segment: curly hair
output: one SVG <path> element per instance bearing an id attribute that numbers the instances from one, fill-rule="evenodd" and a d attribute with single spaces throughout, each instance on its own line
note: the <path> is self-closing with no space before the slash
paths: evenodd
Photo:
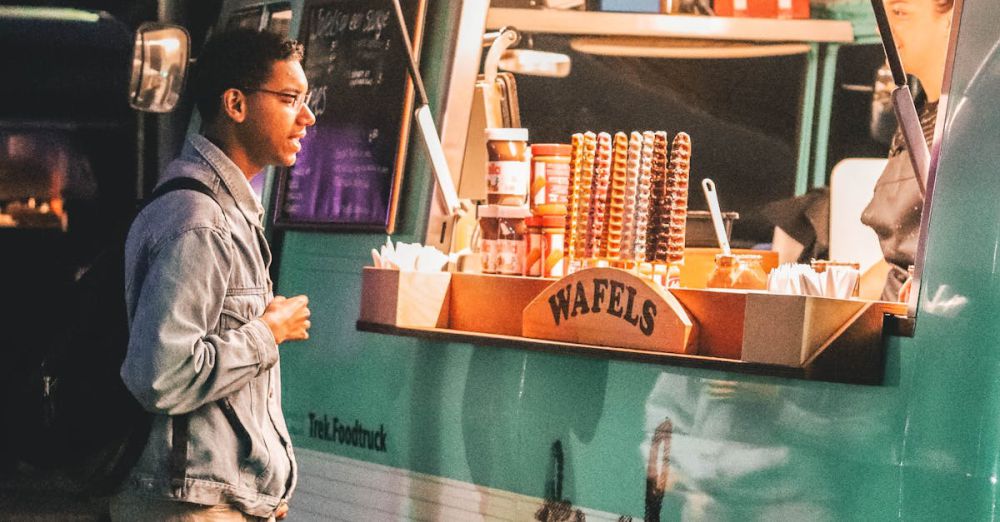
<path id="1" fill-rule="evenodd" d="M 303 46 L 296 41 L 287 39 L 278 34 L 247 29 L 236 29 L 217 34 L 206 43 L 193 67 L 191 79 L 191 91 L 203 121 L 208 122 L 214 120 L 220 111 L 222 94 L 229 88 L 258 88 L 269 79 L 273 62 L 289 60 L 301 61 L 303 57 Z"/>

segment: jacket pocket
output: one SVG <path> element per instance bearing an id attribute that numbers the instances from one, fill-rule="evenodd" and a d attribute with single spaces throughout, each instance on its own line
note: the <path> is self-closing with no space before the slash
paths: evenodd
<path id="1" fill-rule="evenodd" d="M 265 290 L 255 288 L 253 289 L 240 289 L 225 296 L 219 322 L 219 329 L 218 334 L 222 334 L 228 330 L 235 330 L 250 322 L 261 315 L 266 307 L 265 298 L 266 300 Z"/>
<path id="2" fill-rule="evenodd" d="M 263 474 L 267 469 L 270 462 L 270 454 L 263 439 L 259 426 L 253 413 L 253 391 L 254 383 L 229 396 L 220 400 L 220 406 L 237 438 L 241 480 L 246 482 L 248 478 L 255 479 Z"/>

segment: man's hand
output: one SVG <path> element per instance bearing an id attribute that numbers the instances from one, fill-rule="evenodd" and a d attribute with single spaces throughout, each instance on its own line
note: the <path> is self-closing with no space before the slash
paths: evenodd
<path id="1" fill-rule="evenodd" d="M 278 345 L 288 341 L 308 339 L 308 330 L 311 325 L 309 318 L 311 313 L 308 307 L 308 298 L 304 294 L 290 298 L 286 298 L 282 296 L 276 296 L 267 307 L 260 319 L 269 327 Z"/>
<path id="2" fill-rule="evenodd" d="M 289 509 L 288 503 L 284 501 L 281 501 L 275 512 L 275 519 L 280 520 L 285 519 L 288 513 Z"/>

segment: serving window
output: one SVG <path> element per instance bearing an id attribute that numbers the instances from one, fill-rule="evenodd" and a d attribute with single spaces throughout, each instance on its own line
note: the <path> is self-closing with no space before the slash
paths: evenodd
<path id="1" fill-rule="evenodd" d="M 692 38 L 705 18 L 491 8 L 486 29 L 500 29 L 520 20 L 520 46 L 532 60 L 551 60 L 530 53 L 542 51 L 563 56 L 572 66 L 530 64 L 508 49 L 497 62 L 488 45 L 480 59 L 484 71 L 477 81 L 458 193 L 474 207 L 448 234 L 431 225 L 427 243 L 440 238 L 461 258 L 455 269 L 481 274 L 457 274 L 430 282 L 366 271 L 366 283 L 398 298 L 379 321 L 365 311 L 379 293 L 365 292 L 360 328 L 417 335 L 500 336 L 503 342 L 557 344 L 618 354 L 656 351 L 674 364 L 728 364 L 846 382 L 879 382 L 884 335 L 912 333 L 905 302 L 885 302 L 878 297 L 886 274 L 873 267 L 881 257 L 877 237 L 858 223 L 892 142 L 886 121 L 884 54 L 874 34 L 856 34 L 850 24 L 817 20 L 776 21 L 730 20 L 709 40 Z M 508 138 L 500 148 L 523 143 L 552 152 L 551 143 L 569 147 L 568 159 L 548 151 L 534 154 L 569 162 L 569 189 L 563 201 L 549 200 L 563 182 L 537 181 L 535 156 L 529 156 L 527 169 L 515 168 L 519 155 L 496 155 L 494 126 L 527 128 L 528 137 Z M 644 320 L 636 298 L 652 284 L 651 307 L 673 320 L 661 338 L 644 345 L 642 327 L 633 343 L 628 333 Z M 508 219 L 506 230 L 489 204 L 521 197 L 533 216 Z M 708 216 L 701 231 L 691 233 L 711 208 L 708 185 L 730 219 L 717 228 Z M 498 309 L 476 316 L 477 303 L 516 303 L 507 324 L 496 325 Z M 423 318 L 411 317 L 405 295 L 438 296 Z M 559 226 L 545 228 L 553 204 L 565 206 Z M 528 179 L 523 193 L 509 188 L 521 174 Z M 653 165 L 652 181 L 643 186 L 647 162 Z M 438 285 L 437 293 L 414 290 L 424 284 Z M 522 280 L 541 274 L 537 288 Z M 911 283 L 919 281 L 919 254 Z M 838 221 L 856 225 L 845 233 Z M 643 215 L 642 205 L 659 208 Z M 601 337 L 610 330 L 621 338 Z M 853 247 L 867 241 L 866 252 Z"/>

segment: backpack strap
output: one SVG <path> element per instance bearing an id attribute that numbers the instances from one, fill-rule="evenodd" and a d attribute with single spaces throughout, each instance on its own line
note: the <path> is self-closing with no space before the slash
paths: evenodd
<path id="1" fill-rule="evenodd" d="M 172 446 L 168 462 L 170 485 L 175 495 L 181 495 L 186 486 L 186 468 L 189 437 L 189 414 L 182 414 L 171 417 L 172 433 Z M 158 198 L 172 192 L 180 190 L 193 190 L 209 196 L 218 206 L 219 204 L 214 193 L 207 185 L 200 181 L 189 177 L 178 177 L 169 180 L 156 188 L 145 203 L 147 205 Z M 130 456 L 133 463 L 139 460 L 146 439 L 148 439 L 148 432 L 142 439 L 142 444 L 137 444 L 126 450 L 131 451 L 139 450 L 139 454 Z"/>
<path id="2" fill-rule="evenodd" d="M 169 180 L 156 188 L 146 202 L 147 205 L 156 199 L 168 193 L 179 190 L 193 190 L 209 196 L 212 200 L 217 202 L 214 192 L 208 186 L 202 182 L 193 178 L 187 177 L 178 177 Z"/>

